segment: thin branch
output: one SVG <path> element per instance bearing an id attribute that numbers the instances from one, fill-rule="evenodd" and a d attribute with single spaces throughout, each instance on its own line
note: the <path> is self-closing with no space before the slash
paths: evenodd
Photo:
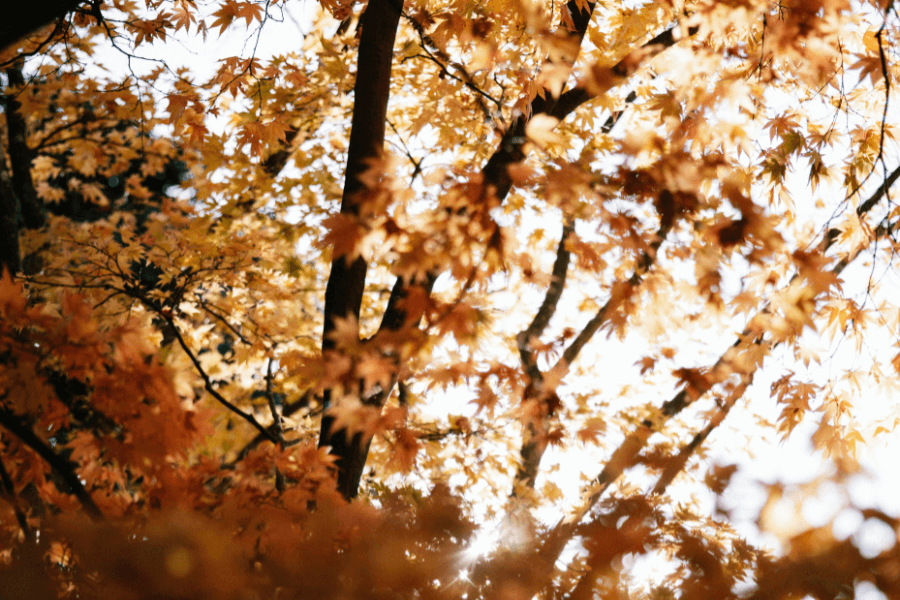
<path id="1" fill-rule="evenodd" d="M 538 382 L 542 380 L 542 376 L 536 364 L 532 344 L 543 333 L 556 311 L 557 306 L 565 286 L 570 258 L 570 253 L 567 247 L 568 238 L 574 232 L 575 224 L 573 219 L 566 219 L 564 224 L 551 275 L 552 279 L 540 308 L 535 315 L 530 325 L 517 336 L 517 344 L 523 367 L 533 382 Z"/>
<path id="2" fill-rule="evenodd" d="M 414 166 L 414 170 L 410 179 L 410 185 L 421 172 L 422 170 L 421 159 L 417 161 L 413 156 L 406 143 L 402 138 L 393 123 L 388 118 L 387 123 L 395 134 L 396 134 L 402 146 L 403 151 Z"/>
<path id="3" fill-rule="evenodd" d="M 422 49 L 427 55 L 423 57 L 434 62 L 441 70 L 443 74 L 461 83 L 467 88 L 476 94 L 476 99 L 483 114 L 490 120 L 490 112 L 483 102 L 482 98 L 489 100 L 498 108 L 502 108 L 500 101 L 493 97 L 476 84 L 474 78 L 463 65 L 456 62 L 425 32 L 423 26 L 415 19 L 404 12 L 404 17 L 412 26 L 419 36 Z M 458 77 L 449 72 L 448 66 L 460 73 L 461 77 Z M 429 50 L 426 46 L 430 46 L 434 50 Z"/>
<path id="4" fill-rule="evenodd" d="M 267 364 L 266 381 L 266 388 L 265 392 L 269 408 L 273 419 L 273 424 L 269 427 L 273 429 L 277 438 L 279 450 L 283 449 L 285 444 L 283 427 L 281 415 L 276 405 L 272 388 L 273 373 L 272 370 L 273 358 L 270 357 Z M 275 486 L 277 491 L 282 494 L 285 490 L 285 477 L 276 465 L 275 470 L 276 481 Z"/>
<path id="5" fill-rule="evenodd" d="M 745 351 L 753 345 L 764 345 L 762 337 L 745 330 L 734 344 L 719 358 L 714 366 L 708 370 L 708 375 L 686 386 L 660 408 L 655 415 L 644 420 L 639 427 L 628 435 L 613 453 L 601 472 L 591 483 L 591 495 L 579 511 L 579 517 L 565 521 L 560 521 L 549 533 L 539 551 L 544 560 L 556 561 L 575 531 L 580 520 L 591 511 L 606 491 L 625 470 L 637 464 L 637 458 L 652 434 L 661 430 L 667 421 L 710 390 L 720 380 L 741 369 L 730 367 L 742 347 Z M 837 276 L 861 254 L 864 248 L 860 248 L 840 261 L 830 271 Z M 860 208 L 865 207 L 866 212 L 876 205 L 887 193 L 887 187 L 882 184 Z M 890 223 L 888 214 L 875 230 L 874 235 L 876 239 L 892 233 L 896 227 Z M 823 254 L 838 236 L 829 230 L 823 240 Z M 900 167 L 887 178 L 893 183 L 900 175 Z M 768 341 L 769 351 L 780 344 Z M 740 398 L 736 397 L 733 403 L 723 405 L 729 409 Z M 752 381 L 752 374 L 747 373 L 748 381 Z M 768 304 L 761 312 L 769 312 Z"/>
<path id="6" fill-rule="evenodd" d="M 268 404 L 273 420 L 273 428 L 279 445 L 284 445 L 284 432 L 281 415 L 276 405 L 272 388 L 273 374 L 272 370 L 273 358 L 269 358 L 267 365 L 266 382 L 266 396 Z"/>
<path id="7" fill-rule="evenodd" d="M 114 131 L 115 125 L 111 120 L 109 126 L 105 126 L 100 122 L 97 127 L 89 130 L 86 127 L 89 122 L 96 118 L 95 114 L 88 111 L 84 111 L 76 118 L 69 121 L 65 121 L 48 131 L 44 132 L 40 139 L 31 148 L 34 153 L 50 146 L 60 144 L 78 139 L 92 139 L 87 136 L 97 133 L 104 134 Z M 70 137 L 59 140 L 53 140 L 53 138 L 75 127 L 82 127 L 80 135 Z"/>
<path id="8" fill-rule="evenodd" d="M 521 363 L 530 383 L 526 388 L 524 402 L 536 402 L 537 414 L 525 425 L 520 453 L 520 466 L 515 477 L 512 495 L 516 496 L 516 489 L 523 484 L 530 489 L 534 487 L 542 458 L 548 443 L 549 421 L 555 411 L 558 398 L 551 390 L 549 395 L 543 388 L 543 376 L 538 367 L 533 346 L 545 329 L 555 313 L 566 282 L 570 253 L 567 247 L 568 238 L 574 231 L 574 220 L 566 218 L 564 224 L 552 271 L 552 279 L 544 298 L 530 325 L 516 337 Z"/>
<path id="9" fill-rule="evenodd" d="M 677 455 L 670 460 L 653 489 L 652 494 L 662 494 L 678 474 L 683 470 L 692 454 L 699 448 L 713 430 L 720 425 L 733 407 L 743 396 L 745 391 L 753 381 L 755 372 L 742 374 L 742 381 L 729 396 L 728 400 L 720 404 L 718 408 L 706 426 L 693 437 L 691 441 L 682 448 Z M 900 176 L 900 169 L 898 167 L 878 189 L 856 212 L 862 216 L 887 194 L 890 187 Z M 890 224 L 890 215 L 879 224 L 874 233 L 875 241 L 891 234 L 895 229 L 896 224 Z M 835 275 L 839 274 L 862 253 L 864 248 L 860 248 L 851 255 L 838 262 L 832 270 Z M 782 343 L 781 342 L 769 343 L 768 353 Z M 836 238 L 836 234 L 829 237 L 832 242 Z M 760 344 L 762 339 L 757 339 L 755 343 Z M 832 234 L 836 230 L 829 230 L 828 234 Z M 768 307 L 764 307 L 763 311 L 767 311 Z M 700 394 L 707 392 L 708 388 Z"/>
<path id="10" fill-rule="evenodd" d="M 277 444 L 279 441 L 277 437 L 266 428 L 259 423 L 253 415 L 246 412 L 230 402 L 215 389 L 209 376 L 203 368 L 198 359 L 186 343 L 180 331 L 175 324 L 172 318 L 161 315 L 169 325 L 179 344 L 186 353 L 200 375 L 204 382 L 206 391 L 221 404 L 253 426 L 267 439 L 272 442 Z"/>
<path id="11" fill-rule="evenodd" d="M 875 36 L 877 41 L 882 76 L 885 84 L 885 98 L 882 119 L 880 129 L 880 139 L 878 160 L 884 163 L 883 153 L 884 149 L 885 130 L 890 101 L 891 85 L 883 42 L 883 36 L 887 23 L 887 18 L 889 13 L 892 9 L 892 2 L 886 10 L 885 17 L 880 27 Z"/>
<path id="12" fill-rule="evenodd" d="M 527 114 L 517 116 L 506 130 L 497 148 L 482 169 L 482 179 L 485 191 L 492 189 L 494 196 L 498 202 L 502 203 L 513 185 L 507 170 L 509 166 L 524 159 L 525 125 L 532 116 L 542 113 L 550 114 L 550 106 L 545 98 L 538 96 L 532 102 Z M 381 328 L 404 322 L 406 312 L 401 307 L 402 301 L 406 296 L 405 289 L 414 283 L 404 281 L 403 277 L 398 277 L 383 317 Z M 586 11 L 582 11 L 574 0 L 567 4 L 577 26 L 575 34 L 579 47 L 586 32 L 594 7 L 594 3 L 589 3 Z M 589 99 L 583 89 L 579 93 L 564 92 L 553 106 L 558 107 L 557 118 L 564 118 L 568 112 L 561 116 L 558 111 L 564 109 L 570 112 Z M 431 286 L 440 273 L 428 272 L 427 279 L 430 285 L 425 286 L 429 295 Z"/>
<path id="13" fill-rule="evenodd" d="M 612 113 L 607 119 L 601 127 L 601 132 L 607 134 L 611 132 L 611 131 L 625 113 L 625 107 Z M 626 107 L 634 102 L 637 98 L 636 92 L 631 91 L 624 100 Z"/>
<path id="14" fill-rule="evenodd" d="M 20 53 L 5 62 L 0 63 L 0 68 L 6 68 L 15 64 L 23 60 L 37 55 L 41 53 L 43 49 L 56 39 L 59 34 L 64 32 L 67 33 L 71 23 L 66 19 L 60 18 L 57 21 L 52 32 L 32 50 Z"/>
<path id="15" fill-rule="evenodd" d="M 313 397 L 312 390 L 308 390 L 297 400 L 282 407 L 281 414 L 282 419 L 291 416 L 303 408 L 309 406 L 310 401 Z M 231 462 L 225 465 L 225 468 L 232 468 L 247 456 L 251 450 L 255 449 L 260 443 L 269 439 L 269 436 L 259 433 L 239 451 L 236 458 Z M 266 429 L 272 436 L 276 436 L 275 425 L 274 423 Z M 316 414 L 322 411 L 321 407 L 315 411 L 311 412 L 310 415 Z M 297 442 L 284 442 L 288 445 Z"/>
<path id="16" fill-rule="evenodd" d="M 530 488 L 534 486 L 541 461 L 548 443 L 549 419 L 560 400 L 554 393 L 542 389 L 543 376 L 537 366 L 530 348 L 533 340 L 544 330 L 553 314 L 564 286 L 569 254 L 565 247 L 569 231 L 564 230 L 553 271 L 554 277 L 543 304 L 528 329 L 520 334 L 517 339 L 520 357 L 527 375 L 531 381 L 526 391 L 526 400 L 543 401 L 538 413 L 525 427 L 520 455 L 520 464 L 515 480 L 513 496 L 518 485 L 523 483 Z M 558 372 L 566 372 L 581 350 L 628 294 L 611 297 L 565 351 L 562 357 L 552 369 Z M 564 93 L 554 102 L 538 97 L 532 104 L 533 112 L 545 112 L 561 119 L 593 96 L 583 86 Z M 633 291 L 655 260 L 658 249 L 673 225 L 673 219 L 661 217 L 660 227 L 655 241 L 643 253 L 631 278 L 625 283 Z M 642 54 L 646 54 L 645 48 L 653 46 L 663 49 L 676 43 L 672 28 L 649 40 L 640 50 Z M 639 61 L 633 57 L 635 50 L 611 69 L 614 75 L 626 77 L 634 71 Z M 509 191 L 508 174 L 503 175 L 501 166 L 495 165 L 492 172 L 503 187 L 498 186 L 497 193 Z M 524 118 L 520 118 L 516 133 L 509 141 L 520 144 L 524 142 Z M 611 115 L 602 128 L 608 133 L 621 116 L 621 111 Z M 566 9 L 581 14 L 582 19 L 575 25 L 586 28 L 590 18 L 583 20 L 584 15 L 571 2 Z M 522 152 L 513 145 L 506 155 L 511 156 Z M 636 94 L 631 92 L 625 102 L 636 100 Z M 574 225 L 568 222 L 566 228 Z"/>
<path id="17" fill-rule="evenodd" d="M 230 331 L 235 335 L 238 340 L 247 345 L 253 345 L 244 335 L 239 332 L 237 328 L 233 325 L 222 315 L 213 310 L 209 302 L 201 298 L 197 297 L 197 301 L 204 310 L 211 316 L 219 321 Z"/>
<path id="18" fill-rule="evenodd" d="M 739 385 L 731 392 L 727 401 L 719 405 L 717 409 L 706 426 L 694 435 L 691 441 L 682 447 L 677 455 L 668 459 L 665 467 L 657 482 L 650 493 L 654 495 L 662 495 L 674 479 L 686 466 L 690 458 L 708 437 L 711 432 L 724 421 L 730 410 L 743 396 L 746 390 L 752 383 L 755 372 L 744 375 Z"/>
<path id="19" fill-rule="evenodd" d="M 589 93 L 583 86 L 562 93 L 556 100 L 550 94 L 536 97 L 532 102 L 529 111 L 516 117 L 505 132 L 498 148 L 483 167 L 484 190 L 491 190 L 497 202 L 501 204 L 513 185 L 508 171 L 509 166 L 524 159 L 525 127 L 532 116 L 543 113 L 562 120 L 584 103 L 595 97 L 595 93 Z M 545 418 L 540 418 L 529 426 L 525 434 L 521 451 L 522 465 L 517 475 L 517 480 L 533 483 L 546 445 L 547 423 Z M 634 72 L 644 61 L 676 43 L 674 28 L 664 31 L 630 53 L 610 70 L 613 74 L 624 79 Z M 557 364 L 556 368 L 574 361 L 581 349 L 606 319 L 607 313 L 614 307 L 609 302 L 567 350 L 567 354 Z M 398 277 L 383 317 L 382 328 L 388 323 L 395 324 L 404 320 L 406 314 L 400 307 L 406 285 L 403 278 Z M 638 262 L 638 268 L 628 283 L 635 287 L 655 259 L 655 253 L 671 226 L 663 220 L 658 238 Z M 570 1 L 567 6 L 572 18 L 579 47 L 590 22 L 594 4 L 590 2 L 583 12 L 577 1 Z M 522 363 L 533 380 L 542 380 L 539 370 L 532 363 L 527 351 Z M 602 127 L 603 132 L 608 133 L 621 117 L 622 111 L 610 115 Z M 637 94 L 631 91 L 625 100 L 626 104 L 636 101 Z M 432 283 L 437 277 L 437 273 L 429 273 L 429 279 Z M 689 35 L 696 33 L 697 28 L 689 28 Z M 652 47 L 656 52 L 647 52 Z"/>
<path id="20" fill-rule="evenodd" d="M 0 457 L 0 484 L 2 484 L 2 496 L 6 498 L 13 508 L 17 520 L 25 538 L 26 542 L 33 542 L 35 539 L 33 531 L 29 525 L 25 514 L 21 507 L 20 499 L 15 492 L 15 487 L 11 478 L 3 462 L 2 457 Z"/>
<path id="21" fill-rule="evenodd" d="M 627 297 L 642 281 L 644 276 L 655 262 L 660 247 L 670 231 L 674 224 L 674 220 L 661 215 L 661 222 L 654 241 L 650 244 L 648 249 L 644 250 L 638 260 L 634 271 L 629 279 L 624 282 L 619 282 L 619 285 L 628 287 L 628 291 L 620 294 L 613 294 L 564 351 L 562 356 L 553 368 L 555 370 L 561 369 L 565 371 L 573 364 L 580 352 L 593 336 L 607 320 L 608 316 L 616 310 L 623 299 Z"/>
<path id="22" fill-rule="evenodd" d="M 82 506 L 93 520 L 98 521 L 103 520 L 103 514 L 90 495 L 76 472 L 77 465 L 55 453 L 46 443 L 35 435 L 31 428 L 24 424 L 19 416 L 4 408 L 0 408 L 0 424 L 21 440 L 20 441 L 38 454 L 62 479 L 69 488 L 69 492 L 76 496 Z"/>
<path id="23" fill-rule="evenodd" d="M 638 259 L 636 267 L 630 278 L 613 286 L 627 286 L 627 292 L 612 295 L 564 351 L 562 356 L 550 370 L 556 374 L 557 381 L 566 374 L 582 349 L 619 306 L 623 299 L 631 295 L 642 282 L 644 276 L 654 264 L 659 248 L 674 225 L 674 215 L 660 215 L 660 225 L 654 240 Z M 543 412 L 527 426 L 525 437 L 521 452 L 521 466 L 517 475 L 517 481 L 525 481 L 529 487 L 533 487 L 542 458 L 547 445 L 546 437 L 549 432 L 548 418 L 556 407 L 547 407 L 550 409 Z M 539 379 L 532 377 L 532 381 L 541 382 L 542 377 L 525 345 L 525 353 L 520 339 L 519 351 L 526 369 L 531 368 L 529 375 L 536 374 Z M 537 394 L 548 401 L 558 403 L 559 399 L 556 395 L 545 390 L 533 390 L 534 386 L 530 386 L 533 394 Z M 536 318 L 534 324 L 541 329 L 547 325 Z M 552 285 L 547 297 L 552 299 Z M 562 259 L 558 253 L 557 262 Z M 554 275 L 558 266 L 554 265 Z M 558 296 L 553 301 L 555 306 Z"/>

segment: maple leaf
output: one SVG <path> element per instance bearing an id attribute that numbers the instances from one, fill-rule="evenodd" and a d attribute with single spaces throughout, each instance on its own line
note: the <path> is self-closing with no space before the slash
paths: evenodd
<path id="1" fill-rule="evenodd" d="M 351 215 L 337 214 L 326 218 L 323 222 L 323 226 L 327 231 L 319 243 L 323 247 L 333 247 L 332 254 L 334 259 L 342 257 L 349 263 L 359 256 L 362 249 L 363 241 L 366 236 L 366 231 L 357 218 Z"/>
<path id="2" fill-rule="evenodd" d="M 172 19 L 175 25 L 174 32 L 183 28 L 187 34 L 190 30 L 190 24 L 197 24 L 196 8 L 192 0 L 178 0 L 173 10 Z"/>
<path id="3" fill-rule="evenodd" d="M 337 348 L 347 349 L 351 349 L 359 347 L 360 340 L 359 335 L 359 328 L 355 317 L 351 315 L 345 318 L 337 317 L 334 320 L 334 329 L 330 334 L 331 339 L 333 340 Z"/>
<path id="4" fill-rule="evenodd" d="M 23 282 L 12 280 L 12 275 L 7 269 L 3 269 L 3 271 L 0 275 L 0 312 L 4 315 L 5 319 L 14 319 L 24 311 L 27 301 L 23 293 Z"/>
<path id="5" fill-rule="evenodd" d="M 135 34 L 135 47 L 145 42 L 152 42 L 157 39 L 165 41 L 167 34 L 167 29 L 173 26 L 170 20 L 171 13 L 163 12 L 158 14 L 156 18 L 151 20 L 143 19 L 136 19 L 127 23 L 127 27 Z"/>
<path id="6" fill-rule="evenodd" d="M 345 396 L 335 400 L 334 404 L 328 408 L 328 414 L 334 418 L 332 426 L 334 431 L 346 430 L 346 435 L 351 437 L 360 432 L 365 440 L 371 439 L 378 432 L 381 417 L 379 408 L 364 404 L 354 397 Z"/>
<path id="7" fill-rule="evenodd" d="M 221 4 L 219 9 L 213 12 L 215 19 L 210 26 L 219 28 L 220 37 L 224 32 L 232 23 L 236 19 L 243 18 L 248 27 L 253 21 L 261 21 L 264 13 L 264 10 L 262 6 L 253 2 L 239 2 L 235 0 L 226 0 Z"/>
<path id="8" fill-rule="evenodd" d="M 673 373 L 685 387 L 692 400 L 696 400 L 710 388 L 710 379 L 708 374 L 699 369 L 694 369 L 680 368 Z"/>
<path id="9" fill-rule="evenodd" d="M 602 434 L 606 432 L 607 426 L 605 421 L 597 417 L 595 417 L 588 420 L 584 427 L 583 427 L 576 432 L 577 439 L 584 444 L 595 444 L 599 442 Z"/>
<path id="10" fill-rule="evenodd" d="M 179 94 L 169 94 L 167 97 L 168 103 L 168 107 L 167 109 L 170 114 L 169 122 L 174 124 L 180 120 L 190 99 L 190 96 Z"/>
<path id="11" fill-rule="evenodd" d="M 532 141 L 536 143 L 540 146 L 544 146 L 550 144 L 558 144 L 562 142 L 562 138 L 555 130 L 560 120 L 548 115 L 540 114 L 530 119 L 526 127 L 526 136 Z"/>
<path id="12" fill-rule="evenodd" d="M 641 369 L 640 372 L 642 375 L 649 371 L 653 370 L 656 363 L 657 359 L 653 357 L 644 357 L 634 364 L 640 365 Z"/>

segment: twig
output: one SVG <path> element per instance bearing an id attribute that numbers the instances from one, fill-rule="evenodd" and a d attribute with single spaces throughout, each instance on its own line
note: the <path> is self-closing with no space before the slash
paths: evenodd
<path id="1" fill-rule="evenodd" d="M 283 406 L 281 413 L 282 418 L 291 416 L 308 405 L 312 396 L 312 390 L 308 390 L 296 401 L 287 405 Z M 232 468 L 239 462 L 245 458 L 249 453 L 252 450 L 269 437 L 259 433 L 239 451 L 236 458 L 232 462 L 225 465 L 225 468 Z M 274 423 L 267 428 L 272 434 L 275 436 Z M 323 411 L 320 408 L 315 411 L 311 411 L 310 415 L 317 414 Z M 293 445 L 295 441 L 285 442 L 285 445 Z"/>
<path id="2" fill-rule="evenodd" d="M 416 55 L 430 60 L 440 67 L 443 74 L 462 84 L 476 94 L 476 99 L 482 112 L 487 120 L 491 120 L 491 112 L 484 103 L 482 97 L 493 102 L 498 109 L 503 107 L 500 102 L 482 89 L 475 83 L 474 78 L 463 65 L 453 61 L 449 55 L 425 32 L 421 24 L 407 13 L 403 13 L 404 18 L 409 22 L 419 35 L 422 49 L 426 56 Z M 461 74 L 461 78 L 449 73 L 448 64 Z M 435 50 L 432 51 L 426 48 L 426 44 Z"/>
<path id="3" fill-rule="evenodd" d="M 406 143 L 402 138 L 391 120 L 387 119 L 387 123 L 397 136 L 400 141 L 404 152 L 414 167 L 413 173 L 410 179 L 410 185 L 421 172 L 422 170 L 421 159 L 417 161 L 413 156 Z"/>
<path id="4" fill-rule="evenodd" d="M 38 54 L 61 32 L 65 29 L 67 33 L 69 26 L 69 21 L 60 17 L 56 23 L 52 32 L 31 51 L 21 53 L 4 62 L 0 63 L 0 68 L 5 68 L 15 64 L 25 59 Z"/>
<path id="5" fill-rule="evenodd" d="M 284 431 L 281 416 L 276 405 L 272 388 L 273 375 L 272 370 L 273 358 L 270 357 L 267 364 L 266 381 L 266 396 L 269 408 L 273 418 L 273 423 L 271 427 L 274 430 L 279 450 L 284 449 Z M 279 468 L 275 466 L 276 485 L 276 489 L 279 493 L 283 493 L 285 489 L 285 479 Z"/>
<path id="6" fill-rule="evenodd" d="M 227 328 L 243 343 L 247 345 L 252 345 L 252 343 L 242 334 L 238 331 L 236 327 L 229 322 L 225 317 L 212 310 L 209 303 L 205 300 L 198 297 L 197 300 L 201 307 L 210 315 L 221 322 Z"/>
<path id="7" fill-rule="evenodd" d="M 179 344 L 186 353 L 200 375 L 204 382 L 206 391 L 221 404 L 239 416 L 259 431 L 265 438 L 274 443 L 279 443 L 278 438 L 266 428 L 259 423 L 253 415 L 242 410 L 223 397 L 214 387 L 211 379 L 205 371 L 197 358 L 187 345 L 180 331 L 175 324 L 172 317 L 160 314 L 163 318 L 170 326 Z"/>

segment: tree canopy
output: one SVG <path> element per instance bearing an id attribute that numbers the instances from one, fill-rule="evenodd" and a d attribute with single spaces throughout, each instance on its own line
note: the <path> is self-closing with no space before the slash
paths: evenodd
<path id="1" fill-rule="evenodd" d="M 891 190 L 900 174 L 895 101 L 900 21 L 893 2 L 846 0 L 599 2 L 588 0 L 35 0 L 0 29 L 0 589 L 19 598 L 455 598 L 816 599 L 900 597 L 900 515 L 855 497 L 851 485 L 866 474 L 865 449 L 895 437 L 900 370 L 900 307 L 896 266 L 900 212 Z M 778 461 L 754 463 L 758 441 L 799 443 L 825 464 L 801 483 L 781 481 Z M 734 506 L 735 477 L 763 493 L 749 518 Z M 810 518 L 809 502 L 827 496 L 826 518 Z M 189 54 L 208 45 L 227 55 Z"/>

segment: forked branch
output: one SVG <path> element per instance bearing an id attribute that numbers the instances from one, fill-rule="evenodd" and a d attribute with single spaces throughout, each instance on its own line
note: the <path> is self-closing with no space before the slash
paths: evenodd
<path id="1" fill-rule="evenodd" d="M 673 480 L 686 466 L 689 459 L 708 437 L 713 430 L 721 424 L 752 382 L 755 375 L 755 371 L 742 375 L 742 382 L 729 394 L 728 399 L 719 404 L 716 410 L 705 427 L 694 435 L 691 441 L 681 448 L 678 454 L 670 460 L 653 489 L 652 494 L 662 494 Z M 890 187 L 900 176 L 900 167 L 891 174 L 872 196 L 857 209 L 857 216 L 863 216 L 887 194 Z M 891 223 L 889 214 L 874 230 L 874 239 L 878 240 L 890 235 L 896 230 L 898 223 Z M 837 276 L 862 253 L 865 248 L 860 248 L 842 259 L 830 271 Z M 838 229 L 830 229 L 826 234 L 825 250 L 837 239 Z M 781 342 L 767 342 L 767 353 L 779 346 Z M 765 307 L 762 312 L 767 312 L 769 307 Z M 757 343 L 762 344 L 761 340 L 757 338 Z"/>
<path id="2" fill-rule="evenodd" d="M 542 376 L 537 366 L 533 345 L 544 331 L 555 313 L 561 296 L 565 286 L 570 258 L 570 253 L 567 247 L 568 238 L 574 231 L 574 220 L 568 218 L 564 224 L 551 275 L 552 278 L 542 303 L 529 326 L 517 335 L 517 344 L 520 357 L 525 371 L 533 383 L 537 383 L 542 380 Z"/>
<path id="3" fill-rule="evenodd" d="M 276 444 L 280 443 L 276 432 L 272 432 L 261 424 L 253 415 L 244 411 L 229 401 L 220 393 L 215 388 L 211 379 L 202 366 L 197 357 L 187 344 L 183 336 L 171 317 L 164 317 L 180 346 L 187 355 L 204 382 L 204 388 L 210 395 L 229 410 L 240 417 L 254 427 L 266 439 Z"/>
<path id="4" fill-rule="evenodd" d="M 533 413 L 525 426 L 520 454 L 520 465 L 515 480 L 513 490 L 515 496 L 517 486 L 524 484 L 528 488 L 534 487 L 541 460 L 548 442 L 549 422 L 555 411 L 558 399 L 552 390 L 547 391 L 543 389 L 543 375 L 537 365 L 537 359 L 534 346 L 554 315 L 565 286 L 570 258 L 570 253 L 567 246 L 569 236 L 574 232 L 574 219 L 566 219 L 558 246 L 551 277 L 551 281 L 541 305 L 529 326 L 517 336 L 518 349 L 524 372 L 529 379 L 523 401 Z"/>
<path id="5" fill-rule="evenodd" d="M 709 422 L 682 451 L 684 455 L 676 461 L 683 467 L 690 455 L 724 419 L 728 412 L 739 400 L 752 381 L 754 371 L 750 372 L 729 366 L 737 355 L 748 350 L 753 346 L 764 346 L 758 352 L 766 352 L 778 346 L 780 342 L 768 342 L 746 330 L 731 347 L 706 372 L 707 376 L 684 387 L 668 401 L 653 416 L 646 418 L 637 429 L 631 432 L 613 453 L 601 472 L 592 482 L 588 499 L 582 506 L 576 518 L 559 522 L 548 534 L 538 553 L 546 561 L 555 562 L 576 531 L 578 524 L 596 505 L 607 489 L 629 468 L 635 466 L 651 435 L 661 430 L 670 418 L 676 415 L 734 372 L 744 373 L 734 392 Z M 893 183 L 900 177 L 899 167 L 886 180 L 857 210 L 858 216 L 864 216 L 888 194 L 888 182 Z M 897 224 L 891 223 L 889 214 L 873 232 L 876 240 L 893 233 Z M 865 248 L 860 248 L 838 262 L 830 271 L 837 276 L 862 253 Z M 827 231 L 823 237 L 822 254 L 829 249 L 838 236 L 838 230 L 834 228 Z M 677 474 L 673 465 L 673 472 L 665 473 L 656 486 L 662 491 Z M 770 309 L 767 304 L 760 312 L 767 313 Z"/>

